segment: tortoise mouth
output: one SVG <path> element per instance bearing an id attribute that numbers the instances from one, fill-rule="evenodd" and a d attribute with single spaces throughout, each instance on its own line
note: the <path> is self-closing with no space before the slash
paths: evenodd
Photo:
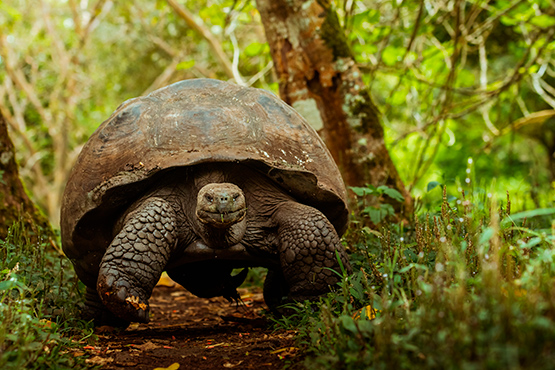
<path id="1" fill-rule="evenodd" d="M 196 214 L 198 218 L 201 222 L 205 224 L 209 224 L 217 228 L 226 228 L 232 225 L 241 221 L 245 218 L 247 210 L 245 207 L 241 209 L 236 211 L 230 212 L 213 212 L 201 210 L 197 210 Z"/>

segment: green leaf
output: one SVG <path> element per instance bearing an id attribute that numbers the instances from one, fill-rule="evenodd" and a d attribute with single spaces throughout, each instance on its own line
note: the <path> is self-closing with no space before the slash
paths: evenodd
<path id="1" fill-rule="evenodd" d="M 385 217 L 382 213 L 381 209 L 379 209 L 372 207 L 366 207 L 363 212 L 368 214 L 368 215 L 373 223 L 376 224 L 380 223 L 383 219 Z"/>
<path id="2" fill-rule="evenodd" d="M 514 221 L 526 218 L 530 218 L 538 216 L 545 216 L 553 214 L 555 214 L 555 208 L 539 208 L 537 209 L 521 212 L 511 215 L 507 216 L 502 222 L 510 221 Z"/>
<path id="3" fill-rule="evenodd" d="M 525 245 L 524 244 L 521 248 L 527 249 L 532 247 L 542 242 L 543 239 L 540 237 L 533 237 L 535 238 L 531 238 Z"/>
<path id="4" fill-rule="evenodd" d="M 486 245 L 490 240 L 493 236 L 495 231 L 494 230 L 492 227 L 489 227 L 485 229 L 480 236 L 479 241 L 479 245 Z"/>
<path id="5" fill-rule="evenodd" d="M 371 185 L 367 185 L 366 187 L 350 187 L 350 188 L 357 196 L 374 195 L 380 195 L 381 193 L 375 187 Z"/>
<path id="6" fill-rule="evenodd" d="M 353 17 L 353 26 L 356 28 L 360 28 L 365 26 L 365 23 L 372 24 L 376 23 L 379 21 L 380 15 L 379 11 L 378 11 L 374 9 L 370 9 L 357 14 Z"/>
<path id="7" fill-rule="evenodd" d="M 384 49 L 384 50 L 382 54 L 382 59 L 385 64 L 389 66 L 392 66 L 399 62 L 404 54 L 404 49 L 399 48 L 389 45 Z"/>
<path id="8" fill-rule="evenodd" d="M 404 253 L 408 260 L 414 262 L 416 262 L 418 259 L 418 255 L 413 251 L 409 249 L 405 249 Z"/>
<path id="9" fill-rule="evenodd" d="M 350 189 L 356 194 L 354 195 L 360 196 L 364 196 L 366 193 L 366 189 L 361 187 L 350 187 Z"/>
<path id="10" fill-rule="evenodd" d="M 11 280 L 1 281 L 0 284 L 0 291 L 8 290 L 13 288 L 15 286 L 15 282 L 14 281 L 10 279 Z"/>
<path id="11" fill-rule="evenodd" d="M 396 200 L 400 202 L 404 202 L 405 200 L 401 193 L 395 189 L 388 187 L 384 185 L 382 185 L 377 188 L 380 190 L 382 190 L 383 193 Z"/>
<path id="12" fill-rule="evenodd" d="M 392 205 L 390 204 L 384 203 L 386 204 L 381 204 L 380 207 L 381 210 L 384 218 L 388 215 L 394 215 L 395 213 L 395 211 Z"/>
<path id="13" fill-rule="evenodd" d="M 267 44 L 265 44 L 257 42 L 252 42 L 254 43 L 249 44 L 244 50 L 245 55 L 250 57 L 255 56 L 261 55 L 263 52 Z"/>
<path id="14" fill-rule="evenodd" d="M 195 62 L 194 60 L 190 60 L 188 61 L 181 62 L 176 66 L 176 70 L 184 70 L 192 68 L 195 64 Z"/>
<path id="15" fill-rule="evenodd" d="M 439 182 L 436 181 L 432 181 L 427 184 L 427 189 L 426 191 L 428 192 L 441 185 L 443 185 Z"/>
<path id="16" fill-rule="evenodd" d="M 546 14 L 542 14 L 542 15 L 534 17 L 530 20 L 530 23 L 541 28 L 547 28 L 551 27 L 555 25 L 555 17 Z"/>
<path id="17" fill-rule="evenodd" d="M 347 330 L 353 333 L 358 333 L 358 330 L 355 323 L 353 318 L 349 316 L 345 315 L 341 315 L 339 319 L 340 319 L 342 326 Z"/>

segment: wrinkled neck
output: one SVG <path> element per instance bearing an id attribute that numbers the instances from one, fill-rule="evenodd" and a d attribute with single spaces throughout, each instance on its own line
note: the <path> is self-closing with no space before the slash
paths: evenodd
<path id="1" fill-rule="evenodd" d="M 197 218 L 197 226 L 199 229 L 199 234 L 208 247 L 215 249 L 223 249 L 228 248 L 241 242 L 246 231 L 246 218 L 234 224 L 227 228 L 220 228 L 200 222 Z"/>

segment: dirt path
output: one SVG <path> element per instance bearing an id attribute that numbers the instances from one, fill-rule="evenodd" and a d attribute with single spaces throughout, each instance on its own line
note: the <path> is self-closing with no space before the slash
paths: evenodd
<path id="1" fill-rule="evenodd" d="M 99 340 L 95 346 L 88 346 L 83 349 L 92 356 L 86 361 L 92 365 L 99 365 L 104 369 L 147 369 L 152 370 L 156 368 L 178 369 L 223 369 L 227 368 L 246 369 L 281 369 L 288 365 L 293 369 L 300 369 L 301 356 L 295 346 L 293 331 L 272 331 L 271 322 L 261 315 L 264 305 L 261 290 L 256 288 L 250 290 L 238 289 L 246 305 L 238 308 L 221 298 L 203 299 L 194 296 L 179 286 L 170 287 L 157 286 L 150 301 L 152 315 L 150 324 L 134 324 L 124 332 L 116 333 L 98 333 Z"/>

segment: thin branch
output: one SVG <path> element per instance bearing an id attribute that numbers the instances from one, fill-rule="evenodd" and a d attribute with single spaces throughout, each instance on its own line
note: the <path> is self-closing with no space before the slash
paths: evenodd
<path id="1" fill-rule="evenodd" d="M 236 36 L 235 36 L 234 32 L 231 32 L 230 37 L 234 49 L 233 54 L 233 56 L 232 69 L 235 80 L 238 81 L 242 81 L 242 78 L 238 69 L 240 51 Z M 240 85 L 245 85 L 245 83 L 241 82 Z"/>
<path id="2" fill-rule="evenodd" d="M 407 57 L 412 50 L 415 41 L 420 27 L 423 15 L 423 11 L 425 4 L 422 0 L 420 5 L 419 10 L 417 15 L 412 33 L 404 55 L 401 63 L 405 63 Z M 391 91 L 384 110 L 384 114 L 387 114 L 392 107 L 390 102 L 393 95 L 401 86 L 410 70 L 410 65 L 405 64 L 405 68 L 403 72 L 400 76 L 396 85 Z"/>
<path id="3" fill-rule="evenodd" d="M 229 78 L 234 79 L 237 84 L 244 85 L 244 82 L 240 76 L 235 76 L 232 63 L 229 60 L 223 49 L 221 44 L 213 35 L 204 24 L 200 24 L 195 21 L 193 15 L 185 8 L 180 5 L 174 0 L 167 0 L 167 2 L 175 11 L 187 24 L 191 28 L 201 35 L 207 41 L 214 52 L 224 71 Z"/>
<path id="4" fill-rule="evenodd" d="M 376 63 L 373 67 L 372 65 L 370 73 L 372 76 L 376 72 L 383 62 L 382 54 L 389 43 L 391 37 L 393 33 L 393 27 L 391 27 L 387 35 L 381 40 L 379 48 L 377 54 L 378 58 Z M 396 23 L 399 19 L 401 14 L 401 9 L 403 5 L 404 0 L 397 6 L 394 17 L 391 22 L 392 25 Z M 368 89 L 371 89 L 373 85 L 374 77 L 369 84 Z"/>
<path id="5" fill-rule="evenodd" d="M 176 52 L 171 45 L 161 38 L 149 33 L 148 38 L 157 46 L 163 51 L 170 56 L 170 57 L 175 58 L 177 53 Z"/>
<path id="6" fill-rule="evenodd" d="M 100 17 L 105 13 L 107 13 L 113 4 L 113 1 L 105 2 L 108 0 L 98 0 L 95 4 L 92 11 L 92 15 L 89 19 L 87 23 L 84 27 L 84 31 L 82 33 L 80 42 L 79 49 L 82 49 L 88 40 L 89 36 L 98 25 Z"/>
<path id="7" fill-rule="evenodd" d="M 246 86 L 251 86 L 255 83 L 260 79 L 265 76 L 268 72 L 272 70 L 273 66 L 273 61 L 271 60 L 265 67 L 247 81 Z"/>
<path id="8" fill-rule="evenodd" d="M 183 58 L 185 53 L 182 53 L 177 56 L 173 58 L 170 64 L 165 68 L 163 72 L 158 75 L 158 76 L 151 84 L 141 95 L 146 95 L 151 92 L 163 86 L 167 85 L 167 83 L 171 78 L 175 72 L 176 68 L 179 63 Z"/>
<path id="9" fill-rule="evenodd" d="M 54 60 L 54 63 L 58 65 L 62 70 L 62 72 L 66 72 L 67 66 L 69 63 L 69 59 L 65 48 L 51 21 L 49 12 L 45 5 L 44 0 L 40 0 L 41 8 L 43 16 L 44 23 L 46 27 L 46 30 L 50 37 L 51 41 L 54 46 L 55 53 L 52 53 L 57 56 L 57 60 Z M 65 76 L 66 73 L 62 74 Z"/>
<path id="10" fill-rule="evenodd" d="M 12 131 L 16 133 L 22 140 L 29 153 L 32 155 L 36 152 L 35 148 L 26 131 L 26 127 L 23 113 L 24 109 L 20 103 L 17 99 L 10 79 L 7 75 L 1 93 L 2 98 L 7 92 L 8 99 L 14 112 L 13 116 L 4 104 L 0 104 L 0 110 L 5 119 Z"/>
<path id="11" fill-rule="evenodd" d="M 1 57 L 4 59 L 5 63 L 4 63 L 6 71 L 13 81 L 27 96 L 41 117 L 46 121 L 50 121 L 52 115 L 47 111 L 46 111 L 32 85 L 29 84 L 22 72 L 21 69 L 15 67 L 11 48 L 7 47 L 5 36 L 0 33 L 0 49 Z M 2 53 L 1 51 L 6 51 Z"/>
<path id="12" fill-rule="evenodd" d="M 71 10 L 73 22 L 74 24 L 75 30 L 78 36 L 82 37 L 82 31 L 83 33 L 80 15 L 78 9 L 79 5 L 76 2 L 76 0 L 69 0 L 68 2 Z"/>

